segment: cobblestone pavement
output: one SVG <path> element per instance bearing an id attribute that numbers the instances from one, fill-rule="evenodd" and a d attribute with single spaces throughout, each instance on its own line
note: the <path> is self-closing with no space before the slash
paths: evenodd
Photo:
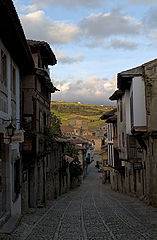
<path id="1" fill-rule="evenodd" d="M 49 202 L 46 208 L 39 209 L 33 213 L 33 211 L 23 217 L 19 225 L 12 235 L 6 237 L 3 239 L 39 240 L 43 239 L 47 240 L 51 239 L 58 240 L 102 240 L 119 239 L 124 240 L 131 239 L 129 240 L 140 239 L 157 239 L 157 209 L 146 205 L 136 198 L 132 197 L 112 191 L 109 184 L 103 185 L 101 182 L 101 175 L 94 166 L 94 161 L 88 169 L 88 175 L 81 186 L 63 195 L 57 200 Z"/>

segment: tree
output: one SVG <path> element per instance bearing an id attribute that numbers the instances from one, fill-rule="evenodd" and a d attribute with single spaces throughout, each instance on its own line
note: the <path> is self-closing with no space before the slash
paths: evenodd
<path id="1" fill-rule="evenodd" d="M 77 151 L 72 143 L 68 143 L 66 146 L 66 147 L 65 151 L 67 155 L 75 159 L 70 163 L 69 170 L 70 168 L 70 173 L 71 183 L 75 177 L 76 179 L 77 177 L 77 180 L 82 173 L 82 167 L 78 158 L 78 149 Z"/>
<path id="2" fill-rule="evenodd" d="M 61 127 L 61 120 L 52 112 L 50 115 L 50 125 L 53 135 L 57 137 L 61 137 L 62 136 Z"/>
<path id="3" fill-rule="evenodd" d="M 62 136 L 61 127 L 61 122 L 59 118 L 57 118 L 57 116 L 53 113 L 51 113 L 50 116 L 50 124 L 45 126 L 44 129 L 44 135 L 40 137 L 40 141 L 41 143 L 44 142 L 47 146 L 51 146 L 55 141 L 56 136 L 57 137 L 61 137 Z"/>

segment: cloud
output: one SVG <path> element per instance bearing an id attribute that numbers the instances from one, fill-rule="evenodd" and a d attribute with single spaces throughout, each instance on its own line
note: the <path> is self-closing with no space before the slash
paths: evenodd
<path id="1" fill-rule="evenodd" d="M 49 17 L 46 17 L 43 11 L 36 11 L 25 15 L 20 15 L 20 18 L 23 24 L 24 28 L 27 38 L 37 40 L 44 40 L 50 43 L 51 44 L 62 44 L 71 42 L 78 38 L 80 32 L 78 27 L 71 24 L 69 24 L 65 22 L 56 21 L 52 21 Z"/>
<path id="2" fill-rule="evenodd" d="M 152 46 L 157 47 L 157 30 L 155 30 L 150 36 L 153 42 L 151 42 L 150 46 L 154 45 Z"/>
<path id="3" fill-rule="evenodd" d="M 152 8 L 150 8 L 143 18 L 142 20 L 143 26 L 143 31 L 147 37 L 153 41 L 150 45 L 150 46 L 154 46 L 156 45 L 157 35 L 157 13 L 156 15 L 157 9 L 157 5 L 155 8 L 155 6 Z"/>
<path id="4" fill-rule="evenodd" d="M 130 0 L 131 2 L 136 3 L 144 3 L 148 4 L 148 5 L 152 3 L 156 3 L 156 0 Z"/>
<path id="5" fill-rule="evenodd" d="M 125 15 L 118 10 L 114 9 L 110 13 L 106 13 L 92 14 L 81 21 L 80 21 L 79 25 L 83 33 L 88 36 L 92 38 L 102 39 L 107 38 L 111 36 L 124 35 L 132 35 L 139 34 L 140 32 L 140 23 L 137 22 L 136 23 L 134 19 L 130 17 Z"/>
<path id="6" fill-rule="evenodd" d="M 61 90 L 60 92 L 52 94 L 52 100 L 60 101 L 59 100 L 70 102 L 80 102 L 92 104 L 114 104 L 108 99 L 115 90 L 116 88 L 116 77 L 113 77 L 110 81 L 106 78 L 100 78 L 96 76 L 91 76 L 84 80 L 81 78 L 79 78 L 72 82 L 68 82 L 65 80 L 56 80 L 55 79 L 54 84 L 57 88 Z"/>
<path id="7" fill-rule="evenodd" d="M 58 63 L 66 64 L 70 64 L 82 61 L 84 58 L 83 54 L 81 54 L 81 53 L 74 56 L 70 57 L 67 55 L 59 51 L 55 51 L 57 52 L 55 53 L 57 57 Z"/>
<path id="8" fill-rule="evenodd" d="M 157 29 L 157 16 L 156 11 L 157 13 L 157 7 L 153 7 L 155 8 L 151 8 L 143 18 L 142 23 L 143 21 L 143 25 L 144 25 L 146 30 L 149 31 L 153 29 Z"/>
<path id="9" fill-rule="evenodd" d="M 25 14 L 27 15 L 21 14 L 20 16 L 27 38 L 37 40 L 43 40 L 48 42 L 51 44 L 64 44 L 80 40 L 85 40 L 83 44 L 87 47 L 103 47 L 105 39 L 115 36 L 124 35 L 134 35 L 140 33 L 141 23 L 137 22 L 132 18 L 123 14 L 118 10 L 113 10 L 109 13 L 92 14 L 82 20 L 76 25 L 68 22 L 62 21 L 53 21 L 50 17 L 46 16 L 44 11 L 40 10 Z M 80 55 L 68 58 L 68 56 L 58 55 L 63 63 L 74 62 L 82 60 L 82 56 Z M 119 43 L 119 48 L 121 47 L 120 45 L 124 44 L 124 48 L 135 48 L 136 46 L 126 41 Z M 116 48 L 116 44 L 112 41 L 112 47 Z"/>
<path id="10" fill-rule="evenodd" d="M 33 0 L 31 1 L 32 5 L 31 7 L 34 9 L 43 8 L 41 7 L 61 6 L 69 9 L 69 8 L 73 9 L 71 8 L 76 7 L 80 6 L 78 7 L 92 8 L 96 8 L 100 6 L 104 3 L 104 0 L 47 0 L 41 1 L 37 0 Z"/>
<path id="11" fill-rule="evenodd" d="M 111 40 L 107 46 L 106 45 L 107 49 L 109 47 L 115 48 L 113 49 L 118 49 L 131 50 L 135 50 L 137 48 L 138 44 L 134 42 L 126 40 L 127 39 L 116 39 L 118 40 L 114 39 L 116 40 Z"/>

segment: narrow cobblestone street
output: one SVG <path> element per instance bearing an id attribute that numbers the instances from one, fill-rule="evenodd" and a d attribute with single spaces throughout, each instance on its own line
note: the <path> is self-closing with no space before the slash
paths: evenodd
<path id="1" fill-rule="evenodd" d="M 109 184 L 103 185 L 101 182 L 101 175 L 95 167 L 94 168 L 94 162 L 89 166 L 88 175 L 81 186 L 63 195 L 57 200 L 48 203 L 48 207 L 39 209 L 35 212 L 31 212 L 23 217 L 19 225 L 12 235 L 4 237 L 5 239 L 38 240 L 44 239 L 47 240 L 51 239 L 58 240 L 82 240 L 80 239 L 89 240 L 119 239 L 123 240 L 130 239 L 130 240 L 137 239 L 157 239 L 157 209 L 146 205 L 138 199 L 112 191 Z"/>

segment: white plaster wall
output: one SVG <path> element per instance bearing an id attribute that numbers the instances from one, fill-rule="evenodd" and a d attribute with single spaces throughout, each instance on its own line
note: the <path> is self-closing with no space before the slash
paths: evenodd
<path id="1" fill-rule="evenodd" d="M 124 139 L 124 145 L 123 147 L 122 137 L 122 133 L 124 133 L 124 138 L 125 140 L 126 132 L 126 127 L 130 128 L 129 127 L 129 125 L 128 127 L 126 121 L 130 118 L 128 106 L 129 102 L 128 97 L 128 92 L 125 92 L 123 96 L 122 97 L 122 110 L 123 108 L 122 112 L 123 118 L 122 116 L 122 121 L 120 121 L 120 100 L 121 102 L 120 98 L 117 103 L 118 107 L 117 124 L 118 141 L 118 147 L 119 147 L 121 151 L 120 150 L 119 155 L 120 159 L 127 159 L 127 153 L 126 142 Z"/>
<path id="2" fill-rule="evenodd" d="M 145 88 L 144 79 L 143 81 L 142 77 L 134 77 L 132 81 L 133 100 L 133 104 L 134 118 L 134 126 L 146 126 L 146 112 L 145 95 Z"/>
<path id="3" fill-rule="evenodd" d="M 5 128 L 9 123 L 6 121 L 4 120 L 7 120 L 11 119 L 12 115 L 11 98 L 11 74 L 10 69 L 11 63 L 13 63 L 15 67 L 16 71 L 16 121 L 15 121 L 17 129 L 19 129 L 20 124 L 19 120 L 20 122 L 20 77 L 19 70 L 17 66 L 14 62 L 9 53 L 0 39 L 0 50 L 2 49 L 5 54 L 6 54 L 7 58 L 7 72 L 8 82 L 7 86 L 8 104 L 8 111 L 7 113 L 0 111 L 0 119 L 1 119 L 5 121 L 3 123 Z"/>
<path id="4" fill-rule="evenodd" d="M 120 127 L 119 128 L 120 121 L 120 110 L 119 112 L 120 106 L 120 101 L 118 98 L 117 103 L 117 133 L 118 145 L 119 149 L 120 147 L 119 137 Z"/>
<path id="5" fill-rule="evenodd" d="M 16 119 L 13 119 L 13 122 L 18 130 L 20 127 L 20 75 L 18 67 L 13 60 L 11 56 L 5 47 L 1 40 L 0 41 L 0 51 L 3 50 L 7 57 L 7 77 L 8 81 L 7 86 L 7 100 L 8 104 L 7 113 L 2 111 L 0 111 L 0 118 L 1 122 L 3 125 L 0 129 L 1 133 L 5 131 L 5 127 L 9 125 L 9 121 L 6 120 L 11 120 L 12 116 L 11 95 L 11 64 L 13 64 L 15 68 L 16 72 Z M 7 170 L 6 171 L 6 176 L 8 188 L 9 192 L 7 193 L 9 205 L 7 210 L 11 211 L 11 215 L 20 215 L 21 213 L 21 194 L 19 194 L 19 195 L 15 202 L 13 202 L 13 193 L 14 173 L 14 160 L 19 157 L 20 157 L 19 144 L 10 144 L 9 149 L 9 159 L 6 159 L 7 164 L 6 165 Z M 13 152 L 16 152 L 16 156 L 13 155 Z"/>
<path id="6" fill-rule="evenodd" d="M 131 126 L 130 111 L 130 93 L 127 89 L 125 92 L 125 107 L 126 121 L 126 134 L 131 134 Z"/>
<path id="7" fill-rule="evenodd" d="M 1 48 L 5 54 L 6 54 L 8 63 L 7 68 L 8 66 L 8 73 L 7 71 L 8 77 L 8 81 L 7 92 L 6 92 L 8 96 L 7 95 L 8 107 L 8 111 L 7 113 L 0 110 L 0 119 L 2 119 L 3 128 L 1 128 L 1 132 L 3 129 L 3 133 L 5 128 L 8 124 L 8 122 L 4 120 L 8 120 L 10 115 L 11 109 L 10 105 L 11 103 L 11 98 L 9 88 L 10 90 L 10 57 L 8 52 L 1 40 L 0 38 L 0 58 L 1 56 Z M 5 89 L 0 89 L 1 90 L 3 91 Z"/>
<path id="8" fill-rule="evenodd" d="M 107 131 L 108 143 L 113 143 L 113 124 L 112 123 L 108 123 L 107 126 Z"/>
<path id="9" fill-rule="evenodd" d="M 20 129 L 20 75 L 18 67 L 16 65 L 16 120 L 17 118 L 16 124 L 16 128 L 19 129 Z"/>
<path id="10" fill-rule="evenodd" d="M 112 157 L 111 155 L 112 159 L 112 166 L 114 167 L 115 166 L 114 161 L 114 146 L 112 144 Z"/>
<path id="11" fill-rule="evenodd" d="M 89 153 L 90 155 L 90 161 L 92 161 L 94 155 L 93 151 L 94 152 L 93 150 L 89 148 L 90 149 L 87 149 L 85 156 L 87 159 L 88 155 Z"/>
<path id="12" fill-rule="evenodd" d="M 112 123 L 108 123 L 107 125 L 107 129 L 108 143 L 108 161 L 111 166 L 114 166 L 114 154 L 113 139 L 113 125 Z"/>
<path id="13" fill-rule="evenodd" d="M 114 148 L 113 144 L 108 144 L 108 161 L 109 165 L 114 167 Z"/>

